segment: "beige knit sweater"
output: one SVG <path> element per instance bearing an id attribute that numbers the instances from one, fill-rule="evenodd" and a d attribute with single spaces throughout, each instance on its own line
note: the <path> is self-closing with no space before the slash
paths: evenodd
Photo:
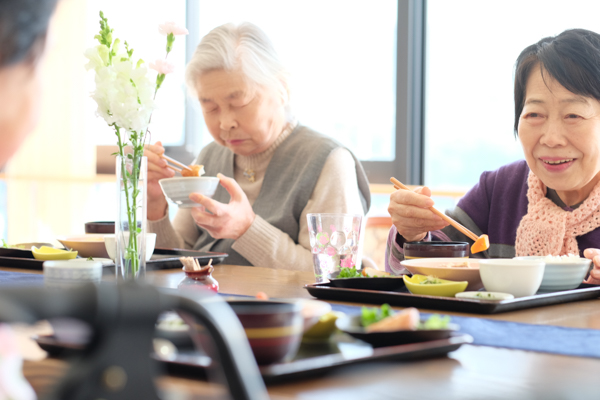
<path id="1" fill-rule="evenodd" d="M 303 211 L 300 220 L 299 244 L 295 244 L 289 236 L 257 215 L 249 229 L 235 241 L 232 248 L 256 266 L 313 271 L 313 262 L 310 247 L 306 214 L 334 212 L 365 215 L 360 199 L 355 169 L 355 162 L 350 152 L 344 148 L 338 148 L 329 155 L 311 197 Z M 234 178 L 246 194 L 252 205 L 259 194 L 268 165 L 276 149 L 291 133 L 292 129 L 285 129 L 272 146 L 262 153 L 250 156 L 235 156 Z M 162 219 L 155 221 L 148 221 L 148 231 L 157 233 L 157 247 L 192 248 L 199 235 L 197 227 L 191 215 L 190 209 L 178 209 L 172 224 L 166 214 Z M 251 182 L 243 175 L 246 168 L 254 169 L 255 181 Z"/>

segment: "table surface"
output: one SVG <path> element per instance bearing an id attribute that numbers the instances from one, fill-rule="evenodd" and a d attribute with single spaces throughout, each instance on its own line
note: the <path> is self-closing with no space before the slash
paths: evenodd
<path id="1" fill-rule="evenodd" d="M 600 359 L 574 357 L 482 346 L 464 345 L 446 357 L 418 361 L 373 363 L 350 366 L 331 371 L 322 377 L 268 386 L 269 395 L 274 399 L 392 399 L 403 398 L 438 399 L 600 399 L 600 391 L 594 384 L 600 371 Z M 312 298 L 302 286 L 314 282 L 313 273 L 226 265 L 216 265 L 213 277 L 219 282 L 220 292 L 254 296 L 259 290 L 274 298 Z M 443 312 L 447 314 L 546 325 L 579 328 L 600 329 L 600 299 L 584 301 L 485 316 L 472 314 Z M 176 377 L 162 377 L 156 384 L 169 394 L 168 398 L 187 399 L 200 398 L 203 394 L 211 393 L 210 398 L 228 398 L 221 391 L 204 382 Z M 166 270 L 148 273 L 148 281 L 157 286 L 176 288 L 186 275 L 179 270 Z M 29 367 L 38 370 L 42 365 L 58 376 L 63 366 L 59 360 L 46 359 L 25 362 L 25 375 Z M 44 382 L 31 381 L 36 389 L 47 384 L 47 380 L 37 377 Z M 42 325 L 38 330 L 49 329 Z M 435 310 L 420 310 L 428 313 Z"/>

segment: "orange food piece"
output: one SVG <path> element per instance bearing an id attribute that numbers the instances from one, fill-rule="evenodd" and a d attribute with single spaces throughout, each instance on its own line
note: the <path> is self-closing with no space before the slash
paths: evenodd
<path id="1" fill-rule="evenodd" d="M 383 319 L 368 326 L 366 329 L 367 333 L 374 332 L 386 332 L 404 330 L 416 330 L 420 320 L 420 312 L 415 308 L 411 307 L 403 310 L 393 315 Z"/>
<path id="2" fill-rule="evenodd" d="M 471 253 L 474 254 L 483 251 L 487 250 L 490 246 L 489 239 L 488 235 L 483 234 L 474 243 L 471 247 Z"/>
<path id="3" fill-rule="evenodd" d="M 256 298 L 262 300 L 267 300 L 269 299 L 268 295 L 264 292 L 261 291 L 256 294 Z"/>
<path id="4" fill-rule="evenodd" d="M 200 173 L 203 169 L 203 165 L 191 165 L 188 167 L 192 169 L 192 172 L 187 169 L 182 169 L 181 174 L 182 176 L 187 177 L 196 177 L 200 176 Z"/>

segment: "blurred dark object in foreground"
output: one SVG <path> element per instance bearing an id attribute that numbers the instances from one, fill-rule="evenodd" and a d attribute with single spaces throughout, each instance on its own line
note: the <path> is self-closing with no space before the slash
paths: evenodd
<path id="1" fill-rule="evenodd" d="M 185 297 L 172 290 L 159 290 L 155 287 L 129 282 L 117 284 L 83 285 L 66 290 L 55 290 L 39 287 L 5 288 L 0 293 L 0 321 L 33 323 L 39 320 L 64 317 L 77 319 L 92 326 L 92 336 L 90 342 L 82 353 L 74 359 L 69 370 L 64 378 L 45 399 L 50 400 L 99 399 L 129 400 L 134 399 L 159 399 L 153 381 L 157 374 L 156 363 L 150 359 L 157 318 L 164 311 L 175 310 L 196 320 L 202 324 L 215 345 L 214 352 L 218 355 L 227 385 L 234 399 L 268 399 L 268 395 L 243 329 L 235 314 L 225 301 L 209 292 L 194 294 L 194 299 Z"/>

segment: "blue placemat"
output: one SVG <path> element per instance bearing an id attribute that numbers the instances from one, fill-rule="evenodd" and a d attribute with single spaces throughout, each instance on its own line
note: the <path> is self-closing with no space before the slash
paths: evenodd
<path id="1" fill-rule="evenodd" d="M 479 318 L 459 317 L 451 316 L 451 322 L 460 325 L 460 332 L 470 334 L 474 339 L 473 345 L 489 346 L 573 356 L 600 358 L 600 330 L 568 328 L 562 327 L 519 323 Z M 361 307 L 332 304 L 333 310 L 343 312 L 349 315 L 356 315 L 361 313 Z M 421 314 L 427 316 L 431 314 Z"/>
<path id="2" fill-rule="evenodd" d="M 0 271 L 0 287 L 15 286 L 24 286 L 39 285 L 43 285 L 43 274 L 37 274 L 15 272 Z"/>

